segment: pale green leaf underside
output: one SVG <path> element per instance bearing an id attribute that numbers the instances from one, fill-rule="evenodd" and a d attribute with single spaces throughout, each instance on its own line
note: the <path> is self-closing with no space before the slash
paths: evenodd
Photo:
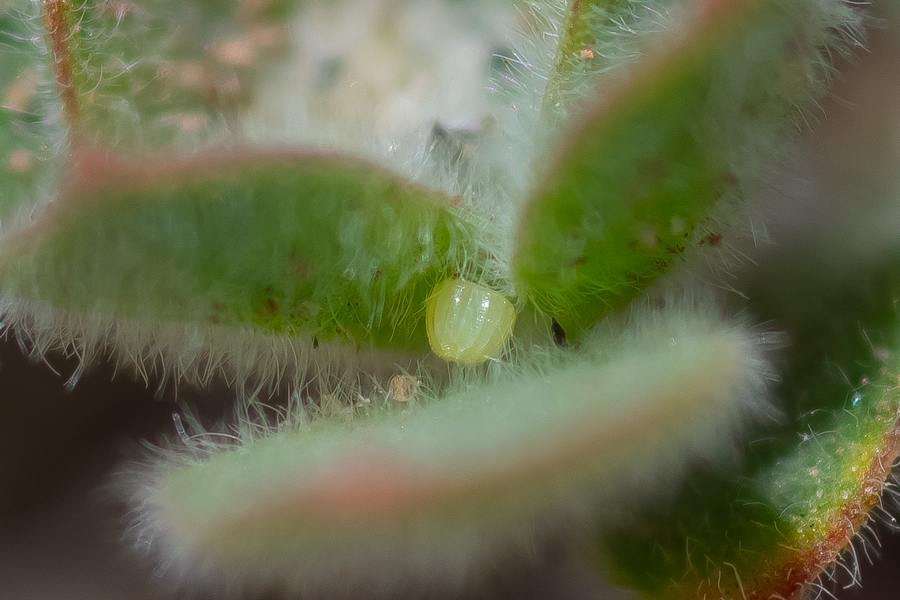
<path id="1" fill-rule="evenodd" d="M 478 258 L 470 252 L 472 233 L 445 195 L 408 182 L 382 168 L 348 157 L 285 152 L 235 151 L 208 152 L 185 159 L 120 163 L 96 153 L 75 160 L 68 192 L 42 213 L 31 226 L 4 241 L 0 249 L 0 281 L 4 291 L 25 299 L 45 301 L 61 309 L 148 320 L 247 326 L 305 337 L 314 342 L 338 337 L 367 345 L 425 348 L 424 310 L 426 298 L 435 284 Z"/>
<path id="2" fill-rule="evenodd" d="M 660 340 L 653 331 L 640 348 L 625 349 L 612 359 L 582 358 L 549 374 L 531 373 L 448 396 L 403 416 L 394 413 L 350 430 L 335 424 L 321 424 L 298 431 L 286 431 L 201 460 L 163 467 L 152 494 L 139 502 L 155 517 L 147 534 L 164 554 L 209 567 L 216 586 L 267 581 L 310 586 L 333 577 L 379 578 L 389 563 L 395 586 L 410 576 L 417 580 L 459 570 L 454 560 L 473 561 L 488 547 L 531 544 L 532 529 L 542 518 L 580 507 L 599 490 L 628 495 L 629 472 L 671 453 L 672 448 L 704 446 L 737 412 L 737 397 L 752 374 L 749 343 L 741 331 L 726 331 L 695 324 L 695 328 Z"/>

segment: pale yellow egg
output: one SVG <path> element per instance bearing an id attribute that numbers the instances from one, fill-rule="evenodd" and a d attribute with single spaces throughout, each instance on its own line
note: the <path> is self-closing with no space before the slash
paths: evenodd
<path id="1" fill-rule="evenodd" d="M 426 326 L 429 342 L 434 352 L 444 360 L 467 364 L 479 364 L 490 358 L 498 356 L 505 346 L 513 331 L 516 315 L 513 305 L 500 293 L 478 284 L 457 279 L 448 279 L 439 284 L 432 293 L 426 304 Z"/>

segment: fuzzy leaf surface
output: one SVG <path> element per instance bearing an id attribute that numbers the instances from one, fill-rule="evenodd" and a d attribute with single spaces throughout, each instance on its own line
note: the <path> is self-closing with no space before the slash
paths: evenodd
<path id="1" fill-rule="evenodd" d="M 583 89 L 640 55 L 640 47 L 646 36 L 665 27 L 669 10 L 675 2 L 671 0 L 574 0 L 569 3 L 567 12 L 561 24 L 560 37 L 552 70 L 543 96 L 541 112 L 547 126 L 558 117 L 563 120 L 566 113 L 583 99 Z"/>
<path id="2" fill-rule="evenodd" d="M 141 163 L 122 162 L 99 153 L 87 153 L 74 160 L 66 193 L 37 217 L 32 225 L 5 240 L 0 248 L 4 291 L 68 310 L 150 320 L 247 326 L 315 339 L 349 339 L 366 346 L 425 347 L 424 308 L 427 295 L 438 281 L 458 271 L 469 257 L 470 230 L 452 209 L 446 195 L 425 189 L 371 164 L 343 156 L 234 150 L 208 152 L 185 159 L 146 159 Z"/>
<path id="3" fill-rule="evenodd" d="M 799 598 L 837 558 L 878 507 L 892 467 L 900 454 L 900 342 L 900 320 L 895 306 L 900 295 L 896 255 L 875 268 L 857 268 L 852 283 L 824 284 L 797 272 L 788 275 L 793 292 L 771 296 L 758 304 L 764 314 L 790 330 L 796 341 L 785 368 L 785 379 L 778 392 L 787 412 L 787 420 L 748 431 L 747 459 L 741 468 L 727 474 L 696 468 L 681 488 L 675 501 L 660 508 L 634 512 L 602 535 L 604 549 L 621 581 L 655 599 L 681 599 L 717 595 L 730 599 Z"/>
<path id="4" fill-rule="evenodd" d="M 647 37 L 649 52 L 615 81 L 607 81 L 549 156 L 549 168 L 539 170 L 538 184 L 520 220 L 513 260 L 513 276 L 526 295 L 541 309 L 557 319 L 567 331 L 578 330 L 625 303 L 674 264 L 685 250 L 722 237 L 716 233 L 709 239 L 703 228 L 711 210 L 721 201 L 736 201 L 745 168 L 788 121 L 796 108 L 810 102 L 810 84 L 830 23 L 819 12 L 818 2 L 783 3 L 770 0 L 706 1 L 697 3 L 677 31 Z M 823 11 L 840 12 L 836 4 Z"/>
<path id="5" fill-rule="evenodd" d="M 42 3 L 45 37 L 62 109 L 75 143 L 97 143 L 131 149 L 155 148 L 175 144 L 190 148 L 210 140 L 221 139 L 237 110 L 246 106 L 252 99 L 254 72 L 283 45 L 286 32 L 280 22 L 287 10 L 281 0 L 250 6 L 230 2 L 189 3 L 166 0 L 144 0 L 140 2 L 110 2 L 50 0 Z"/>
<path id="6" fill-rule="evenodd" d="M 46 50 L 41 37 L 41 31 L 33 26 L 34 16 L 28 12 L 31 6 L 0 8 L 0 214 L 6 216 L 16 208 L 34 202 L 37 191 L 45 184 L 45 180 L 61 162 L 55 155 L 56 146 L 65 136 L 56 114 L 58 108 L 54 102 L 45 62 Z"/>
<path id="7" fill-rule="evenodd" d="M 461 574 L 480 569 L 479 558 L 500 549 L 528 548 L 544 520 L 578 517 L 594 498 L 629 494 L 633 471 L 681 460 L 670 450 L 705 451 L 743 410 L 746 391 L 755 376 L 753 341 L 740 329 L 724 328 L 714 320 L 676 315 L 663 329 L 643 328 L 617 339 L 598 340 L 591 352 L 566 355 L 554 369 L 525 370 L 475 388 L 463 389 L 408 411 L 377 414 L 349 429 L 336 423 L 316 423 L 294 430 L 284 425 L 262 436 L 249 432 L 238 446 L 217 447 L 206 457 L 201 444 L 153 465 L 152 490 L 142 487 L 133 501 L 145 518 L 137 527 L 164 558 L 183 564 L 202 564 L 213 587 L 278 583 L 298 588 L 359 585 L 368 597 L 390 596 L 405 581 L 455 581 Z"/>

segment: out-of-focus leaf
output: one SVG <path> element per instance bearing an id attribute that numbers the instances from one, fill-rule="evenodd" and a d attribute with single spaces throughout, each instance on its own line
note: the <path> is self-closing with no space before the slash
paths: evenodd
<path id="1" fill-rule="evenodd" d="M 569 2 L 569 9 L 561 23 L 560 36 L 553 67 L 544 92 L 541 110 L 545 125 L 558 125 L 556 117 L 562 117 L 585 97 L 585 88 L 593 87 L 598 79 L 604 77 L 640 55 L 642 42 L 649 35 L 666 27 L 671 7 L 678 4 L 672 0 L 577 0 Z"/>
<path id="2" fill-rule="evenodd" d="M 34 28 L 33 6 L 0 7 L 0 215 L 6 217 L 15 208 L 32 204 L 43 190 L 49 175 L 61 162 L 56 152 L 64 139 L 63 129 L 57 115 L 58 105 L 52 94 L 52 75 L 45 63 L 46 49 L 39 29 Z"/>
<path id="3" fill-rule="evenodd" d="M 286 27 L 281 23 L 287 10 L 282 0 L 266 0 L 255 3 L 233 2 L 183 2 L 168 0 L 145 0 L 134 2 L 71 2 L 52 0 L 43 3 L 47 43 L 67 123 L 85 141 L 134 149 L 158 147 L 175 143 L 191 149 L 211 138 L 222 138 L 236 112 L 253 101 L 253 80 L 269 58 L 276 56 L 286 41 Z"/>
<path id="4" fill-rule="evenodd" d="M 142 487 L 132 500 L 139 509 L 138 535 L 169 563 L 190 571 L 211 586 L 237 589 L 272 584 L 298 589 L 343 587 L 362 590 L 370 597 L 391 597 L 408 582 L 437 581 L 450 584 L 481 569 L 481 557 L 503 547 L 505 553 L 527 549 L 544 523 L 583 517 L 583 510 L 598 498 L 632 497 L 647 471 L 678 468 L 679 457 L 717 448 L 755 386 L 758 351 L 751 335 L 717 321 L 677 314 L 654 329 L 638 323 L 620 339 L 594 339 L 591 353 L 568 353 L 553 371 L 527 370 L 476 388 L 462 390 L 403 414 L 374 415 L 351 429 L 334 423 L 292 429 L 283 426 L 262 438 L 250 431 L 238 445 L 214 448 L 205 456 L 202 435 L 193 437 L 199 444 L 152 466 L 152 487 Z"/>

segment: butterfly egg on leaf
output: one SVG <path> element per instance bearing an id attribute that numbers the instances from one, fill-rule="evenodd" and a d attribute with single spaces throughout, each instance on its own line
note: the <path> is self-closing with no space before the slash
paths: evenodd
<path id="1" fill-rule="evenodd" d="M 516 317 L 515 309 L 510 301 L 500 293 L 478 284 L 454 278 L 439 283 L 426 302 L 426 324 L 428 340 L 433 351 L 444 360 L 467 364 L 479 364 L 498 355 L 504 348 L 512 333 Z"/>

